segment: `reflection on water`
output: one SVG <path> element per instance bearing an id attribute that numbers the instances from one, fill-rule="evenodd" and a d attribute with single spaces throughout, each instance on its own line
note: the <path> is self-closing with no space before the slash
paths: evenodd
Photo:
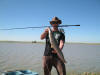
<path id="1" fill-rule="evenodd" d="M 45 46 L 44 44 L 40 44 L 34 43 L 36 44 L 28 43 L 0 43 L 0 71 L 10 70 L 23 69 L 30 69 L 34 71 L 38 72 L 42 75 L 43 75 L 42 62 L 42 58 L 44 50 L 44 46 Z M 100 45 L 96 45 L 80 44 L 65 44 L 63 51 L 65 58 L 68 62 L 66 65 L 67 72 L 88 72 L 86 71 L 91 72 L 99 72 L 100 68 Z M 56 73 L 54 68 L 53 67 L 52 73 L 54 74 Z"/>

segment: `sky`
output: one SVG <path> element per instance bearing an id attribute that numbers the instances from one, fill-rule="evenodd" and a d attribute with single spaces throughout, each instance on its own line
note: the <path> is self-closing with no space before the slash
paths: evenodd
<path id="1" fill-rule="evenodd" d="M 64 28 L 65 32 L 66 39 L 65 37 L 66 42 L 75 42 L 92 43 L 100 43 L 100 0 L 0 0 L 0 29 L 10 28 L 23 27 L 28 27 L 45 26 L 50 26 L 49 21 L 51 21 L 54 16 L 56 16 L 60 19 L 62 20 L 62 24 L 65 25 L 73 25 L 80 24 L 80 27 L 68 27 Z M 40 40 L 40 36 L 44 31 L 45 28 L 40 28 L 42 29 L 30 29 L 18 30 L 14 30 L 4 31 L 0 30 L 0 40 L 4 40 L 21 41 L 32 41 L 36 40 L 37 41 L 43 41 L 41 40 Z"/>

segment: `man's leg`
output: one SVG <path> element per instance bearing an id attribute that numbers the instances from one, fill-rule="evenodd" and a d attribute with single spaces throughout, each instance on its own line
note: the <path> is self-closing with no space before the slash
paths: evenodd
<path id="1" fill-rule="evenodd" d="M 60 59 L 56 59 L 56 61 L 55 65 L 54 65 L 57 71 L 58 75 L 66 75 L 66 70 L 65 65 Z"/>
<path id="2" fill-rule="evenodd" d="M 51 61 L 51 56 L 43 56 L 43 63 L 44 75 L 51 75 L 52 64 Z"/>

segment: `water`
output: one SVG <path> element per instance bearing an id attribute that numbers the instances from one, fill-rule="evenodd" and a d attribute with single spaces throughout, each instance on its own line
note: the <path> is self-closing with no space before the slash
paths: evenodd
<path id="1" fill-rule="evenodd" d="M 44 44 L 40 44 L 36 43 L 32 44 L 33 43 L 0 43 L 0 71 L 14 70 L 25 69 L 29 69 L 33 71 L 37 72 L 42 75 L 43 75 L 42 62 L 42 58 L 45 46 Z M 66 59 L 68 63 L 67 62 L 66 67 L 67 73 L 70 72 L 99 72 L 100 70 L 100 45 L 96 45 L 82 44 L 65 44 L 65 47 L 64 45 L 63 51 L 65 58 Z M 56 71 L 53 67 L 52 74 L 56 75 Z"/>

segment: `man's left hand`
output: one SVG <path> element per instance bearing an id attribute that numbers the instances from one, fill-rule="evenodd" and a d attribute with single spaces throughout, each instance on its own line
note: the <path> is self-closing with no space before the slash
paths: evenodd
<path id="1" fill-rule="evenodd" d="M 57 52 L 58 51 L 54 50 L 51 52 L 56 54 Z"/>

